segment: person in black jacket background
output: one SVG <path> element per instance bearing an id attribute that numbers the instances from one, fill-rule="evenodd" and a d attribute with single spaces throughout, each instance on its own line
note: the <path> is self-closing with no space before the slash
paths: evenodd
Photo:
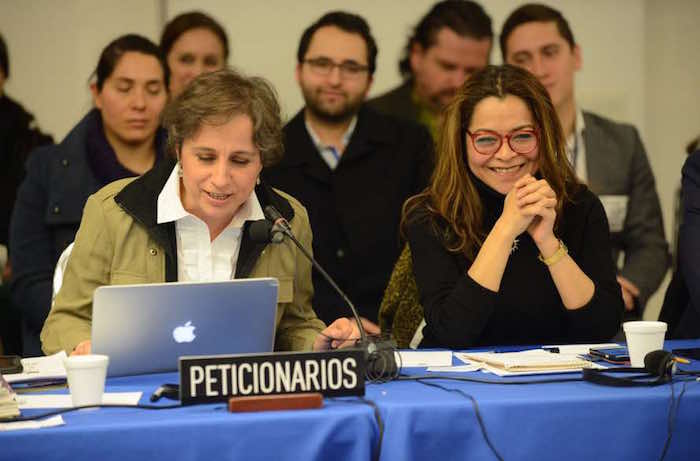
<path id="1" fill-rule="evenodd" d="M 682 169 L 682 216 L 679 229 L 677 255 L 678 261 L 678 266 L 668 287 L 660 314 L 659 320 L 669 323 L 666 337 L 672 339 L 688 339 L 700 338 L 700 268 L 697 263 L 700 256 L 700 148 L 687 157 Z"/>
<path id="2" fill-rule="evenodd" d="M 377 113 L 364 104 L 375 68 L 377 47 L 364 18 L 344 12 L 333 12 L 325 15 L 304 31 L 299 45 L 296 77 L 307 105 L 284 127 L 285 156 L 279 163 L 264 170 L 263 177 L 272 185 L 295 196 L 307 208 L 313 233 L 313 254 L 356 305 L 361 315 L 373 321 L 377 320 L 378 307 L 393 267 L 401 250 L 398 227 L 402 205 L 408 197 L 422 190 L 430 174 L 432 162 L 432 144 L 429 134 L 419 125 Z M 313 272 L 314 292 L 313 306 L 318 316 L 327 323 L 349 312 L 344 302 L 318 273 Z"/>
<path id="3" fill-rule="evenodd" d="M 19 313 L 12 306 L 7 282 L 10 278 L 12 273 L 8 258 L 9 228 L 11 215 L 16 198 L 17 190 L 24 177 L 24 165 L 30 151 L 37 146 L 54 143 L 52 137 L 40 131 L 33 116 L 20 104 L 9 97 L 4 91 L 5 82 L 10 77 L 9 53 L 2 35 L 0 35 L 0 334 L 2 354 L 20 354 L 22 350 Z"/>
<path id="4" fill-rule="evenodd" d="M 37 146 L 54 143 L 52 137 L 40 131 L 37 126 L 33 115 L 26 110 L 23 106 L 9 97 L 4 91 L 4 84 L 10 75 L 9 56 L 6 43 L 0 34 L 0 180 L 0 245 L 8 245 L 8 238 L 9 222 L 16 195 L 16 191 L 24 176 L 24 164 L 30 151 Z"/>
<path id="5" fill-rule="evenodd" d="M 51 306 L 54 268 L 62 252 L 74 240 L 88 196 L 114 180 L 143 174 L 162 158 L 165 146 L 165 132 L 159 128 L 160 116 L 167 99 L 168 70 L 159 48 L 146 38 L 131 34 L 114 39 L 102 52 L 95 72 L 97 78 L 91 86 L 95 107 L 71 131 L 59 145 L 40 148 L 32 153 L 27 164 L 27 175 L 19 190 L 11 222 L 10 255 L 13 271 L 11 286 L 12 297 L 23 318 L 24 356 L 41 355 L 39 335 Z"/>

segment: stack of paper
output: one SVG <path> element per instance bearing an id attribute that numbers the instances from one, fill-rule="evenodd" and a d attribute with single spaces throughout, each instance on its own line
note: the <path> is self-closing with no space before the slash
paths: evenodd
<path id="1" fill-rule="evenodd" d="M 19 406 L 15 394 L 10 386 L 0 373 L 0 418 L 5 418 L 19 416 Z"/>
<path id="2" fill-rule="evenodd" d="M 541 349 L 535 349 L 526 351 L 502 353 L 484 352 L 463 353 L 455 354 L 461 359 L 465 359 L 472 363 L 476 362 L 482 364 L 483 368 L 500 375 L 515 374 L 575 371 L 592 367 L 591 362 L 585 361 L 571 354 L 560 354 Z"/>
<path id="3" fill-rule="evenodd" d="M 62 381 L 66 381 L 66 371 L 63 362 L 67 355 L 64 350 L 50 356 L 26 358 L 21 359 L 23 369 L 23 373 L 11 374 L 5 375 L 6 381 L 14 385 L 18 384 L 39 383 Z"/>

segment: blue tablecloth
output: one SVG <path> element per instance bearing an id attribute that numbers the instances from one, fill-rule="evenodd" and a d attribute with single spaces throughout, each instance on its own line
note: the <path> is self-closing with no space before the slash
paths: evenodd
<path id="1" fill-rule="evenodd" d="M 60 460 L 121 461 L 146 459 L 179 460 L 205 459 L 209 460 L 244 459 L 256 460 L 369 459 L 378 439 L 378 433 L 372 408 L 362 404 L 327 399 L 322 409 L 315 410 L 250 413 L 228 413 L 225 404 L 210 404 L 166 410 L 148 410 L 121 408 L 88 409 L 64 414 L 65 425 L 61 427 L 0 433 L 0 460 Z M 149 396 L 161 384 L 179 380 L 176 373 L 108 379 L 106 392 L 144 391 L 140 403 L 149 404 Z M 22 412 L 27 415 L 41 413 L 37 410 Z M 159 404 L 172 405 L 173 401 L 162 400 Z"/>
<path id="2" fill-rule="evenodd" d="M 648 388 L 610 388 L 582 382 L 520 386 L 499 386 L 440 380 L 435 382 L 448 388 L 461 390 L 476 399 L 487 433 L 498 452 L 507 460 L 533 459 L 538 460 L 646 460 L 659 459 L 666 438 L 670 393 L 670 385 Z M 377 402 L 386 421 L 386 431 L 382 451 L 382 460 L 436 460 L 495 459 L 480 430 L 471 401 L 458 394 L 425 386 L 415 382 L 394 382 L 383 386 L 369 386 L 367 397 Z M 700 383 L 691 381 L 681 402 L 667 459 L 700 460 L 700 448 L 695 439 L 700 428 Z M 677 398 L 683 384 L 674 384 Z"/>
<path id="3" fill-rule="evenodd" d="M 66 425 L 61 427 L 0 433 L 0 459 L 17 460 L 29 459 L 114 460 L 153 458 L 168 460 L 203 459 L 344 459 L 369 460 L 378 443 L 379 431 L 372 408 L 353 399 L 327 400 L 323 409 L 315 410 L 236 414 L 228 413 L 224 405 L 205 405 L 158 411 L 131 409 L 100 409 L 64 414 Z M 647 388 L 613 388 L 582 382 L 512 386 L 469 383 L 442 380 L 434 382 L 446 387 L 463 391 L 476 399 L 488 434 L 495 447 L 505 460 L 522 459 L 551 460 L 658 459 L 666 441 L 671 390 L 669 385 Z M 378 405 L 385 427 L 381 460 L 442 459 L 495 459 L 482 434 L 471 402 L 463 396 L 410 381 L 395 381 L 389 383 L 367 385 L 367 397 Z M 675 420 L 673 435 L 666 459 L 700 459 L 700 445 L 694 442 L 700 423 L 700 382 L 688 381 Z M 140 390 L 144 392 L 141 403 L 148 403 L 148 396 L 160 384 L 178 380 L 174 374 L 108 379 L 107 390 L 113 392 Z M 700 341 L 668 343 L 666 348 L 700 346 Z M 678 381 L 674 385 L 676 400 L 684 384 Z M 461 376 L 489 377 L 482 373 L 465 373 Z M 550 377 L 577 376 L 561 374 Z"/>

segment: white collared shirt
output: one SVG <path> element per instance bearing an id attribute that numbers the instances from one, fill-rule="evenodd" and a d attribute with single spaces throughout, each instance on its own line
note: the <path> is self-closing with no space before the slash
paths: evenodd
<path id="1" fill-rule="evenodd" d="M 575 172 L 578 179 L 584 183 L 587 183 L 587 176 L 586 157 L 585 144 L 583 138 L 583 133 L 585 128 L 583 114 L 581 109 L 577 107 L 574 131 L 568 137 L 566 141 L 567 153 L 568 158 Z"/>
<path id="2" fill-rule="evenodd" d="M 180 179 L 178 174 L 179 164 L 174 168 L 157 199 L 157 223 L 175 222 L 177 251 L 178 281 L 216 281 L 229 280 L 235 277 L 236 264 L 240 247 L 243 226 L 246 220 L 264 219 L 264 214 L 254 191 L 238 210 L 229 225 L 211 242 L 209 229 L 205 222 L 185 210 L 180 197 Z"/>
<path id="3" fill-rule="evenodd" d="M 335 169 L 339 163 L 341 154 L 338 151 L 334 146 L 324 145 L 305 117 L 305 124 L 307 131 L 319 153 L 331 170 Z M 348 144 L 356 126 L 357 116 L 355 116 L 351 121 L 341 140 L 343 151 Z"/>

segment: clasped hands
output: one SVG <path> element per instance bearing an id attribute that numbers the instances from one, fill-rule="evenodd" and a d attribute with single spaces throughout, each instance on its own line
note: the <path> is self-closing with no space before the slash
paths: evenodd
<path id="1" fill-rule="evenodd" d="M 551 256 L 559 247 L 559 243 L 553 232 L 554 223 L 556 219 L 557 196 L 545 179 L 537 179 L 528 173 L 518 180 L 506 196 L 503 211 L 499 220 L 513 240 L 524 231 L 528 232 L 544 257 Z"/>
<path id="2" fill-rule="evenodd" d="M 555 193 L 544 179 L 539 180 L 528 174 L 517 181 L 506 197 L 503 211 L 500 219 L 509 230 L 513 239 L 526 230 L 531 236 L 544 257 L 548 257 L 558 249 L 559 244 L 553 232 L 553 226 L 556 219 L 556 210 L 557 198 Z M 634 283 L 619 274 L 616 279 L 620 285 L 626 311 L 632 311 L 635 306 L 635 299 L 640 296 L 640 290 Z"/>

